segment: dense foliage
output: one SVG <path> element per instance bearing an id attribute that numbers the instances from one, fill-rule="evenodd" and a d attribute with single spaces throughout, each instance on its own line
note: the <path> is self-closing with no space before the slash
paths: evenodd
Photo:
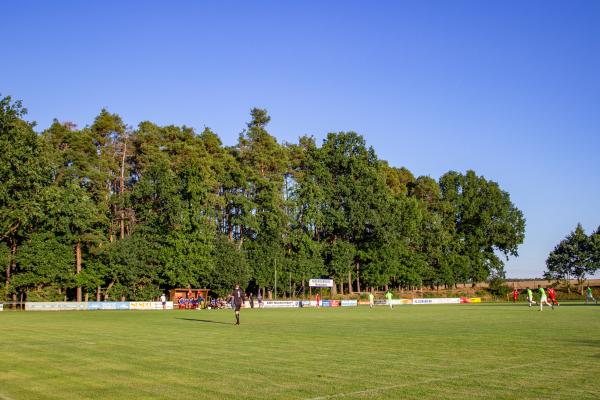
<path id="1" fill-rule="evenodd" d="M 545 273 L 545 277 L 552 280 L 563 281 L 569 286 L 569 281 L 574 278 L 578 280 L 579 289 L 583 294 L 583 284 L 587 276 L 591 275 L 600 269 L 600 227 L 590 235 L 586 234 L 581 224 L 578 224 L 574 230 L 551 251 L 546 261 L 547 270 Z"/>
<path id="2" fill-rule="evenodd" d="M 320 146 L 310 137 L 301 137 L 298 142 L 281 144 L 266 130 L 270 118 L 264 109 L 252 109 L 251 119 L 235 146 L 225 147 L 217 135 L 208 128 L 198 134 L 191 127 L 161 126 L 144 121 L 133 131 L 118 116 L 103 109 L 90 126 L 79 129 L 73 124 L 55 122 L 39 135 L 24 118 L 26 110 L 6 96 L 0 103 L 0 260 L 5 270 L 4 297 L 45 298 L 147 299 L 173 287 L 209 287 L 216 293 L 225 293 L 236 281 L 252 291 L 276 289 L 289 295 L 306 289 L 308 278 L 332 277 L 338 285 L 333 289 L 346 293 L 373 287 L 395 287 L 448 286 L 503 276 L 504 258 L 515 255 L 524 238 L 525 220 L 498 184 L 472 172 L 448 172 L 437 181 L 427 176 L 415 177 L 407 168 L 396 168 L 379 159 L 361 136 L 353 132 L 330 133 Z"/>

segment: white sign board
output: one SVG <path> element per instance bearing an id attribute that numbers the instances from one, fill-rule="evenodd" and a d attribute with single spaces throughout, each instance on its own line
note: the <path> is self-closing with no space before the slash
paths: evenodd
<path id="1" fill-rule="evenodd" d="M 87 310 L 87 303 L 83 302 L 25 302 L 25 311 L 64 311 L 83 310 Z"/>
<path id="2" fill-rule="evenodd" d="M 265 308 L 295 308 L 299 307 L 299 301 L 264 301 L 263 304 Z"/>
<path id="3" fill-rule="evenodd" d="M 334 285 L 333 280 L 331 279 L 310 279 L 309 282 L 309 286 L 312 287 L 333 287 Z"/>
<path id="4" fill-rule="evenodd" d="M 130 302 L 130 309 L 133 310 L 162 310 L 163 306 L 161 302 Z M 166 302 L 165 307 L 165 309 L 173 309 L 173 302 Z"/>
<path id="5" fill-rule="evenodd" d="M 412 304 L 417 304 L 415 305 L 422 304 L 460 304 L 460 298 L 417 298 L 419 299 L 414 299 L 412 300 Z"/>

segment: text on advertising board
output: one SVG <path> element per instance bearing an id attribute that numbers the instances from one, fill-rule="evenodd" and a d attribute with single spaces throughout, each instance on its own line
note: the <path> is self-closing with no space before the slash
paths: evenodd
<path id="1" fill-rule="evenodd" d="M 309 282 L 309 286 L 312 287 L 333 287 L 333 280 L 331 279 L 310 279 Z"/>

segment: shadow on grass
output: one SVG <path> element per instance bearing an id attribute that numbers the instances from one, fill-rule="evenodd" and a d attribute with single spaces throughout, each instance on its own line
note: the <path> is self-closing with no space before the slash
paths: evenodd
<path id="1" fill-rule="evenodd" d="M 234 323 L 230 323 L 218 321 L 208 320 L 203 319 L 185 318 L 176 318 L 176 319 L 188 321 L 204 323 L 222 324 L 227 325 L 234 325 Z"/>
<path id="2" fill-rule="evenodd" d="M 584 339 L 582 340 L 573 340 L 569 342 L 573 343 L 590 347 L 600 348 L 600 340 L 594 339 Z"/>
<path id="3" fill-rule="evenodd" d="M 599 348 L 600 348 L 600 340 L 596 339 L 582 339 L 580 340 L 572 340 L 568 341 L 568 343 L 572 343 L 577 345 L 589 347 L 594 349 L 595 350 Z M 600 359 L 600 353 L 593 353 L 593 354 L 588 351 L 584 351 L 581 356 L 587 357 L 596 358 Z"/>

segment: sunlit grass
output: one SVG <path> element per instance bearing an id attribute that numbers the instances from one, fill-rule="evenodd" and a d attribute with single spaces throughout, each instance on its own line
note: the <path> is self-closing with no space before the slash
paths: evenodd
<path id="1" fill-rule="evenodd" d="M 242 310 L 242 326 L 235 326 L 233 312 L 229 310 L 176 311 L 0 312 L 0 399 L 156 399 L 179 398 L 210 399 L 301 399 L 324 398 L 357 399 L 431 399 L 598 398 L 600 361 L 600 307 L 565 304 L 558 309 L 541 312 L 523 305 L 434 305 L 366 308 Z"/>

